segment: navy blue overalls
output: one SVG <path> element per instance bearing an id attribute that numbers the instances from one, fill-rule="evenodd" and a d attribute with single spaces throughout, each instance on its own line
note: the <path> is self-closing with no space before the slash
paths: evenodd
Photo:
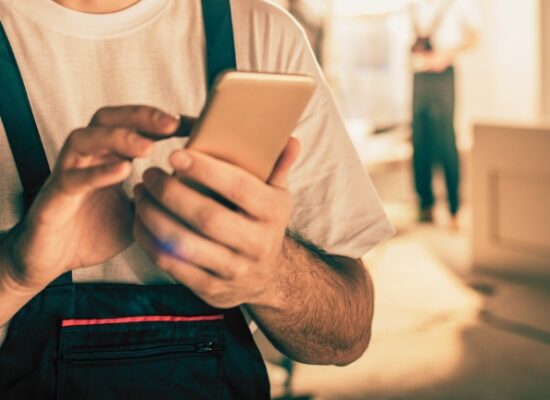
<path id="1" fill-rule="evenodd" d="M 269 386 L 265 366 L 240 309 L 221 310 L 211 307 L 182 285 L 145 286 L 126 284 L 91 284 L 73 283 L 70 273 L 60 277 L 27 304 L 11 321 L 5 341 L 0 349 L 0 400 L 44 399 L 97 400 L 122 399 L 269 399 Z M 24 190 L 23 196 L 26 210 L 50 172 L 49 168 L 21 75 L 5 32 L 0 23 L 0 114 Z M 210 87 L 219 71 L 236 67 L 229 0 L 202 0 L 206 39 L 207 81 Z"/>

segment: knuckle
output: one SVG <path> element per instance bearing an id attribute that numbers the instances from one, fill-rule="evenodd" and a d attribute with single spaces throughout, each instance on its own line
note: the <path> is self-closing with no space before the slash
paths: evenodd
<path id="1" fill-rule="evenodd" d="M 179 258 L 180 258 L 184 261 L 191 262 L 196 258 L 198 252 L 195 245 L 193 245 L 190 239 L 187 234 L 179 234 L 175 250 Z"/>
<path id="2" fill-rule="evenodd" d="M 151 120 L 154 114 L 154 108 L 148 106 L 142 105 L 129 105 L 128 108 L 128 115 L 130 120 L 137 124 L 143 124 Z"/>
<path id="3" fill-rule="evenodd" d="M 205 280 L 204 280 L 201 286 L 201 293 L 205 296 L 212 299 L 216 298 L 219 295 L 220 289 L 219 287 L 213 279 L 207 279 Z"/>
<path id="4" fill-rule="evenodd" d="M 143 118 L 149 117 L 151 110 L 150 112 L 150 107 L 148 107 L 141 105 L 132 105 L 134 106 L 129 106 L 129 113 L 132 119 L 137 120 L 139 120 Z"/>
<path id="5" fill-rule="evenodd" d="M 97 125 L 101 125 L 105 123 L 106 122 L 106 118 L 109 113 L 110 108 L 108 107 L 102 107 L 96 111 L 92 117 L 91 122 L 93 124 Z"/>
<path id="6" fill-rule="evenodd" d="M 197 215 L 197 227 L 204 232 L 211 232 L 216 230 L 218 225 L 219 217 L 219 212 L 214 207 L 210 206 L 203 206 L 198 210 Z"/>
<path id="7" fill-rule="evenodd" d="M 237 176 L 233 181 L 231 185 L 230 194 L 231 197 L 235 202 L 240 203 L 246 198 L 249 192 L 249 183 L 244 176 Z"/>
<path id="8" fill-rule="evenodd" d="M 85 129 L 83 128 L 79 128 L 72 131 L 71 131 L 66 140 L 66 146 L 70 148 L 74 148 L 76 143 L 78 143 L 80 137 L 85 133 Z"/>
<path id="9" fill-rule="evenodd" d="M 271 251 L 271 247 L 268 240 L 266 235 L 258 235 L 254 240 L 249 243 L 249 247 L 256 260 L 261 260 L 266 259 L 270 255 Z"/>
<path id="10" fill-rule="evenodd" d="M 230 265 L 232 265 L 228 278 L 231 279 L 235 280 L 239 280 L 247 275 L 248 269 L 244 263 L 239 263 L 235 262 Z"/>
<path id="11" fill-rule="evenodd" d="M 130 105 L 129 107 L 128 105 L 129 112 L 130 114 L 137 115 L 141 114 L 144 110 L 146 108 L 140 105 Z"/>
<path id="12" fill-rule="evenodd" d="M 111 128 L 109 132 L 109 136 L 118 139 L 125 139 L 125 138 L 133 133 L 133 131 L 127 128 L 121 127 L 113 127 L 115 128 Z"/>
<path id="13" fill-rule="evenodd" d="M 239 274 L 238 268 L 235 264 L 227 263 L 223 263 L 220 267 L 220 275 L 221 275 L 226 279 L 232 280 L 236 280 L 238 278 Z"/>

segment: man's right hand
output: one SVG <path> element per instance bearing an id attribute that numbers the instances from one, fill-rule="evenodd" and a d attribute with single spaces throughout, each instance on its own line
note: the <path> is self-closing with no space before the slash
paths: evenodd
<path id="1" fill-rule="evenodd" d="M 147 106 L 104 107 L 96 113 L 88 126 L 71 132 L 63 147 L 53 170 L 23 221 L 2 240 L 0 259 L 0 279 L 11 281 L 6 285 L 38 292 L 63 273 L 74 269 L 103 263 L 128 247 L 132 242 L 133 206 L 120 185 L 131 173 L 131 161 L 135 158 L 147 156 L 153 149 L 155 140 L 169 136 L 178 128 L 179 118 Z"/>

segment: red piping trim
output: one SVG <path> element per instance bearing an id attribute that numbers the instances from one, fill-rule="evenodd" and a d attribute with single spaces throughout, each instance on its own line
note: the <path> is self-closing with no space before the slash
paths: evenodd
<path id="1" fill-rule="evenodd" d="M 223 320 L 225 315 L 219 314 L 220 315 L 200 316 L 142 316 L 128 317 L 114 318 L 92 319 L 68 319 L 62 320 L 62 327 L 94 325 L 115 324 L 133 323 L 154 322 L 197 322 L 208 321 Z"/>

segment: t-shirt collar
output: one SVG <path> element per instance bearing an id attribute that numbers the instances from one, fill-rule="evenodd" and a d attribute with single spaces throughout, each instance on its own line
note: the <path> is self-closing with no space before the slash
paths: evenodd
<path id="1" fill-rule="evenodd" d="M 73 36 L 90 37 L 107 37 L 125 33 L 147 23 L 161 12 L 170 0 L 141 0 L 129 7 L 120 11 L 104 14 L 91 14 L 73 10 L 60 5 L 52 0 L 14 0 L 11 5 L 37 22 L 53 30 Z"/>

